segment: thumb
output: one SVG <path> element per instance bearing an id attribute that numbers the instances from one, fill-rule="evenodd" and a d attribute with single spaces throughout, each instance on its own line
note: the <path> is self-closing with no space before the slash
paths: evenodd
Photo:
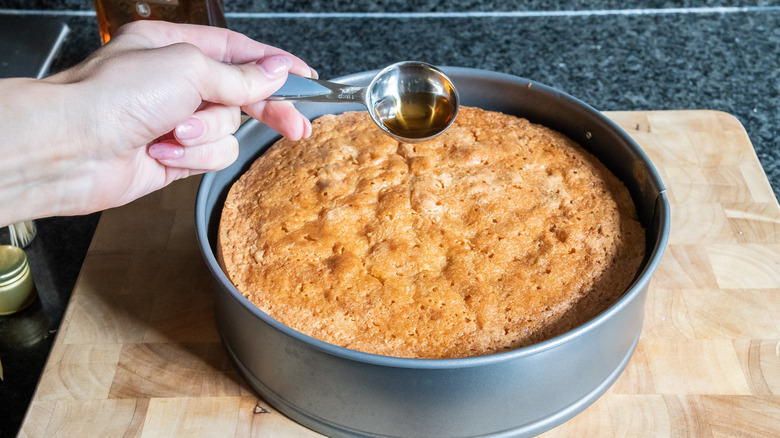
<path id="1" fill-rule="evenodd" d="M 239 65 L 233 65 L 217 62 L 209 63 L 213 74 L 201 75 L 200 93 L 203 100 L 210 102 L 233 106 L 244 106 L 265 99 L 282 86 L 293 63 L 292 57 L 282 54 L 265 57 L 258 62 Z"/>

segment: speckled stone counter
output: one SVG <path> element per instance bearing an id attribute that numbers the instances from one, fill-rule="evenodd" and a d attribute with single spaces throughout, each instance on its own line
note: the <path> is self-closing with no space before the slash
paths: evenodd
<path id="1" fill-rule="evenodd" d="M 564 91 L 602 110 L 712 109 L 734 114 L 745 127 L 776 195 L 780 198 L 780 6 L 780 1 L 700 0 L 618 2 L 614 1 L 491 1 L 411 2 L 386 0 L 345 2 L 226 0 L 228 27 L 297 54 L 327 78 L 382 67 L 398 60 L 415 59 L 441 65 L 470 67 L 504 72 L 532 79 Z M 98 218 L 94 216 L 40 221 L 40 276 L 46 288 L 54 289 L 64 307 Z M 100 46 L 92 3 L 85 0 L 0 0 L 0 14 L 19 16 L 43 15 L 67 23 L 72 31 L 53 67 L 54 72 L 72 66 Z M 0 436 L 14 436 L 24 408 L 0 416 Z M 30 398 L 37 376 L 33 365 L 28 375 Z M 25 361 L 42 364 L 46 349 Z M 12 399 L 0 389 L 0 404 L 5 405 Z M 25 394 L 15 394 L 12 402 L 25 404 Z"/>

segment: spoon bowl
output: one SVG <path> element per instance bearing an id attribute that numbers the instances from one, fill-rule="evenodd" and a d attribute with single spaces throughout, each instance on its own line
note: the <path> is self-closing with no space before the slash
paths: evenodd
<path id="1" fill-rule="evenodd" d="M 444 132 L 452 123 L 457 115 L 459 106 L 459 96 L 451 80 L 439 69 L 429 64 L 416 61 L 404 61 L 389 66 L 379 72 L 366 88 L 312 79 L 304 79 L 320 86 L 320 89 L 312 93 L 284 94 L 274 94 L 267 100 L 361 103 L 366 107 L 372 120 L 388 135 L 400 141 L 411 143 L 417 143 L 429 140 Z"/>

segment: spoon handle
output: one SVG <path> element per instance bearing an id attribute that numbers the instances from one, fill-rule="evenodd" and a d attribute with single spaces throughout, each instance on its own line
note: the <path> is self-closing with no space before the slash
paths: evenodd
<path id="1" fill-rule="evenodd" d="M 272 95 L 267 98 L 268 101 L 300 101 L 323 102 L 347 102 L 364 104 L 365 98 L 365 88 L 363 87 L 342 84 L 316 79 L 311 79 L 293 75 L 289 75 L 288 80 L 282 88 Z"/>

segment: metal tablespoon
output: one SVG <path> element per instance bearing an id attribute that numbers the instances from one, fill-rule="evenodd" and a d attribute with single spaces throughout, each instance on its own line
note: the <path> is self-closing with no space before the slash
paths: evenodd
<path id="1" fill-rule="evenodd" d="M 446 130 L 453 122 L 457 114 L 459 106 L 459 97 L 457 91 L 449 78 L 439 69 L 429 64 L 415 61 L 404 61 L 389 66 L 378 73 L 366 87 L 348 85 L 313 79 L 300 78 L 320 86 L 318 90 L 312 93 L 292 94 L 275 94 L 266 99 L 280 101 L 343 102 L 360 103 L 366 106 L 371 118 L 385 133 L 398 140 L 410 143 L 416 143 L 432 139 Z"/>

